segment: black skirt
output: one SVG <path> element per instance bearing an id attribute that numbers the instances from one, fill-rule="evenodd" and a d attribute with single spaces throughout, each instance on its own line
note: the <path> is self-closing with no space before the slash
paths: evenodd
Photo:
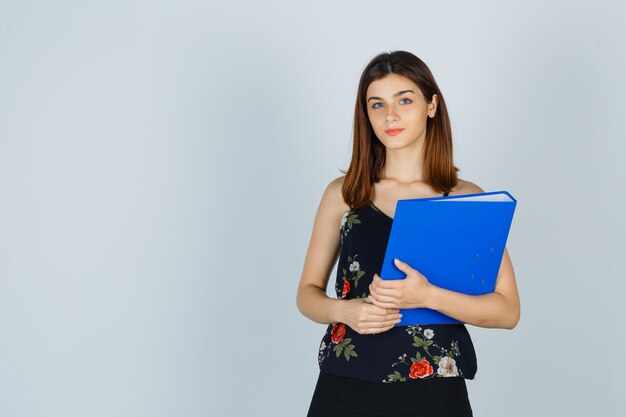
<path id="1" fill-rule="evenodd" d="M 440 416 L 469 417 L 473 416 L 469 400 L 465 379 L 460 377 L 438 377 L 429 379 L 387 383 L 380 383 L 320 372 L 309 409 L 307 417 L 337 417 L 380 416 L 412 417 L 423 416 Z"/>

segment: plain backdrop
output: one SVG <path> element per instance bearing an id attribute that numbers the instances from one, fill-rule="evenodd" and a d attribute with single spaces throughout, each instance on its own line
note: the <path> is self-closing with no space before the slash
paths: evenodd
<path id="1" fill-rule="evenodd" d="M 129 416 L 305 416 L 318 374 L 317 353 L 326 326 L 305 318 L 296 308 L 296 293 L 317 207 L 326 185 L 348 168 L 357 82 L 365 64 L 379 52 L 402 49 L 416 54 L 430 66 L 450 110 L 458 174 L 488 191 L 507 190 L 519 200 L 508 242 L 521 297 L 522 317 L 514 331 L 468 326 L 477 350 L 479 371 L 468 387 L 475 416 L 626 416 L 624 336 L 624 190 L 626 141 L 626 30 L 623 24 L 626 7 L 619 1 L 429 2 L 317 1 L 313 2 L 101 1 L 0 1 L 0 6 L 0 416 Z M 334 271 L 328 293 L 333 295 Z"/>

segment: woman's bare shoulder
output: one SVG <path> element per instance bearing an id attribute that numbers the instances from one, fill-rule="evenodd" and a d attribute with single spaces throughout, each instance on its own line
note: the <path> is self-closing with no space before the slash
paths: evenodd
<path id="1" fill-rule="evenodd" d="M 338 177 L 329 182 L 325 189 L 319 205 L 317 214 L 316 216 L 327 220 L 329 225 L 331 223 L 333 228 L 338 227 L 345 212 L 351 209 L 344 201 L 342 193 L 342 188 L 344 180 L 344 177 Z"/>
<path id="2" fill-rule="evenodd" d="M 345 175 L 343 175 L 334 179 L 329 183 L 327 187 L 328 197 L 328 203 L 333 209 L 335 211 L 341 215 L 350 208 L 345 202 L 343 198 L 342 189 L 345 178 Z"/>
<path id="3" fill-rule="evenodd" d="M 458 178 L 458 183 L 456 187 L 452 189 L 449 195 L 460 195 L 469 194 L 482 193 L 485 191 L 481 187 L 472 182 Z"/>

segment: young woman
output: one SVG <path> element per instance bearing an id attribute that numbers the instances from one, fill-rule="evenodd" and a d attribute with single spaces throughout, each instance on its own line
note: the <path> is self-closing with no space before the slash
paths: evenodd
<path id="1" fill-rule="evenodd" d="M 327 185 L 318 208 L 297 294 L 297 306 L 301 313 L 315 322 L 328 325 L 319 348 L 318 360 L 320 372 L 308 413 L 309 417 L 338 416 L 471 416 L 472 412 L 464 379 L 473 379 L 477 370 L 476 354 L 465 324 L 395 326 L 401 316 L 399 309 L 423 307 L 434 309 L 463 322 L 482 327 L 513 329 L 520 319 L 520 304 L 511 260 L 505 248 L 494 293 L 477 296 L 466 295 L 434 286 L 419 271 L 404 263 L 395 264 L 406 274 L 406 279 L 385 281 L 379 277 L 397 200 L 477 193 L 484 192 L 482 188 L 457 176 L 458 168 L 454 166 L 450 123 L 444 99 L 428 67 L 416 55 L 403 51 L 378 54 L 365 68 L 360 79 L 355 111 L 353 152 L 349 169 Z M 337 299 L 328 297 L 326 291 L 330 273 L 338 260 L 335 288 Z"/>

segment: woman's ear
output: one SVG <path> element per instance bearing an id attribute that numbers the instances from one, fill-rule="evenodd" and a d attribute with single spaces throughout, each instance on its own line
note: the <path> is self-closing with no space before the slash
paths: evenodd
<path id="1" fill-rule="evenodd" d="M 429 104 L 428 105 L 428 115 L 431 119 L 432 118 L 435 116 L 438 102 L 438 98 L 436 94 L 433 94 L 432 98 Z"/>

